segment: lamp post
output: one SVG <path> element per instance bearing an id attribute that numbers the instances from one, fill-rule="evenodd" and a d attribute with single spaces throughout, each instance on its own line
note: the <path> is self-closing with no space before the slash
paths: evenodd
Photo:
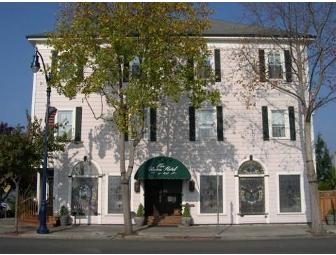
<path id="1" fill-rule="evenodd" d="M 47 226 L 47 212 L 46 189 L 47 179 L 48 157 L 48 127 L 49 129 L 48 122 L 49 116 L 56 110 L 54 107 L 50 107 L 50 96 L 51 92 L 50 81 L 50 74 L 47 74 L 45 64 L 42 56 L 36 47 L 35 52 L 31 66 L 33 73 L 37 73 L 40 69 L 40 65 L 39 58 L 41 58 L 47 86 L 47 101 L 45 117 L 45 125 L 43 141 L 43 160 L 42 183 L 42 188 L 40 194 L 39 218 L 39 226 L 36 232 L 40 234 L 45 234 L 49 233 Z"/>

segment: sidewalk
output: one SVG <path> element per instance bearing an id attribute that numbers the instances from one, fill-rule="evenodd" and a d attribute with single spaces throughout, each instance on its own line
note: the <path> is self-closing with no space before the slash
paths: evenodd
<path id="1" fill-rule="evenodd" d="M 219 226 L 209 225 L 200 225 L 188 227 L 179 226 L 175 227 L 152 227 L 144 226 L 140 228 L 134 227 L 136 234 L 128 236 L 123 236 L 123 225 L 75 225 L 63 227 L 55 227 L 50 229 L 50 233 L 42 235 L 36 233 L 36 227 L 20 226 L 20 231 L 17 236 L 14 232 L 13 220 L 9 220 L 5 221 L 0 218 L 0 237 L 31 238 L 66 239 L 136 239 L 140 240 L 151 239 L 164 239 L 168 240 L 187 239 L 202 240 L 206 239 L 221 240 L 254 240 L 304 238 L 313 238 L 307 225 L 303 224 L 268 224 L 240 225 L 223 225 Z M 328 234 L 325 237 L 336 237 L 336 225 L 325 225 Z"/>

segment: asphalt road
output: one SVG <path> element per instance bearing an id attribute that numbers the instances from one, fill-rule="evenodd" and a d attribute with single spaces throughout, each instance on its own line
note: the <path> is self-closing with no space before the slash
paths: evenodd
<path id="1" fill-rule="evenodd" d="M 291 239 L 271 240 L 253 240 L 237 241 L 215 240 L 66 240 L 44 239 L 0 238 L 0 253 L 83 253 L 151 253 L 155 254 L 160 253 L 262 253 L 266 254 L 273 253 L 336 253 L 336 238 Z"/>

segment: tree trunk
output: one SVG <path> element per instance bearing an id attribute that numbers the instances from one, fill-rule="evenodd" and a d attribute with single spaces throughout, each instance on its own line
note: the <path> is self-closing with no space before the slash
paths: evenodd
<path id="1" fill-rule="evenodd" d="M 307 168 L 307 172 L 306 172 L 309 184 L 310 201 L 311 209 L 311 220 L 312 224 L 311 227 L 312 233 L 316 235 L 320 235 L 324 233 L 320 211 L 320 201 L 318 187 L 318 183 L 317 176 L 314 165 L 313 156 L 312 144 L 311 129 L 311 120 L 306 119 L 304 125 L 304 130 L 305 148 Z"/>
<path id="2" fill-rule="evenodd" d="M 18 233 L 19 231 L 19 224 L 18 220 L 19 222 L 18 216 L 19 218 L 19 192 L 20 184 L 20 180 L 19 180 L 15 182 L 16 188 L 16 193 L 15 210 L 15 232 Z"/>
<path id="3" fill-rule="evenodd" d="M 126 176 L 124 173 L 121 177 L 122 195 L 123 210 L 124 216 L 124 234 L 129 235 L 133 233 L 133 230 L 131 217 L 130 198 L 130 184 L 129 186 L 130 181 Z"/>
<path id="4" fill-rule="evenodd" d="M 130 189 L 129 185 L 130 181 L 126 173 L 125 152 L 125 135 L 122 131 L 120 134 L 120 163 L 121 179 L 122 201 L 123 208 L 124 224 L 124 234 L 127 235 L 132 234 L 133 231 L 132 226 L 131 216 L 130 205 Z"/>

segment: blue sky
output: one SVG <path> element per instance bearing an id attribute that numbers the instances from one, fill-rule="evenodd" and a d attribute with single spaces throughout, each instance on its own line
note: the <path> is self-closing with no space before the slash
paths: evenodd
<path id="1" fill-rule="evenodd" d="M 30 111 L 31 105 L 32 83 L 32 74 L 30 68 L 33 52 L 33 48 L 28 42 L 25 37 L 27 35 L 52 30 L 56 19 L 56 15 L 60 4 L 56 3 L 0 3 L 0 32 L 1 36 L 0 45 L 0 84 L 1 88 L 0 99 L 0 121 L 6 122 L 12 125 L 21 124 L 25 124 L 25 110 Z M 336 110 L 336 103 L 332 103 L 317 112 L 315 118 L 315 133 L 320 132 L 327 142 L 329 147 L 332 151 L 336 151 L 336 137 L 335 133 L 336 125 L 336 120 L 335 116 Z M 209 6 L 216 10 L 212 17 L 238 22 L 244 20 L 244 11 L 238 3 L 214 3 Z"/>

